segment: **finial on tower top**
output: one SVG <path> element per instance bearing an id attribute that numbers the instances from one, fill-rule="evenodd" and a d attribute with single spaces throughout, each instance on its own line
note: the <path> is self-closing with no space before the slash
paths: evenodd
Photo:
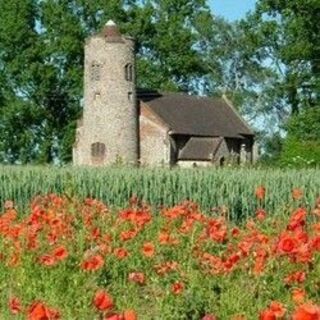
<path id="1" fill-rule="evenodd" d="M 110 19 L 106 24 L 107 27 L 115 27 L 116 25 L 116 23 L 112 20 Z"/>
<path id="2" fill-rule="evenodd" d="M 103 28 L 103 33 L 105 37 L 108 42 L 122 42 L 122 39 L 120 31 L 117 24 L 112 20 L 109 20 L 105 25 L 104 30 Z"/>

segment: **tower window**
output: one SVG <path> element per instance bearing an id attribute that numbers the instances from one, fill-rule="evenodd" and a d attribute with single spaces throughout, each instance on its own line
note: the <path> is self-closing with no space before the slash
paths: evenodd
<path id="1" fill-rule="evenodd" d="M 133 82 L 133 68 L 132 64 L 127 64 L 125 67 L 125 78 L 126 80 L 131 82 L 132 80 Z"/>
<path id="2" fill-rule="evenodd" d="M 105 144 L 98 142 L 91 144 L 91 156 L 94 163 L 98 162 L 98 163 L 103 161 L 105 157 L 106 153 L 106 149 Z"/>
<path id="3" fill-rule="evenodd" d="M 93 62 L 91 66 L 91 80 L 96 81 L 100 81 L 101 73 L 101 65 L 97 62 Z"/>
<path id="4" fill-rule="evenodd" d="M 131 103 L 133 100 L 133 93 L 132 92 L 128 92 L 128 99 Z"/>

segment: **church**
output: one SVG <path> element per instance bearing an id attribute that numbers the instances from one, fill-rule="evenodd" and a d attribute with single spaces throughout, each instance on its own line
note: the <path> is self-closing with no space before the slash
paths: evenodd
<path id="1" fill-rule="evenodd" d="M 100 33 L 94 35 L 86 40 L 85 47 L 84 88 L 84 105 L 82 118 L 78 121 L 75 142 L 73 148 L 73 161 L 74 165 L 103 166 L 118 164 L 149 166 L 220 166 L 230 163 L 242 164 L 255 162 L 257 153 L 253 132 L 226 98 L 216 98 L 193 96 L 183 93 L 170 93 L 136 88 L 136 82 L 134 40 L 130 37 L 122 35 L 118 27 L 113 21 L 109 21 Z"/>

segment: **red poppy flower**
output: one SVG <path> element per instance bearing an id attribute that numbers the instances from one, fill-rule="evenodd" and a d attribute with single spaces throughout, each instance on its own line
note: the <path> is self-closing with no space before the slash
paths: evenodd
<path id="1" fill-rule="evenodd" d="M 115 256 L 119 259 L 121 260 L 125 258 L 129 255 L 129 252 L 124 248 L 116 248 L 114 251 Z"/>
<path id="2" fill-rule="evenodd" d="M 223 219 L 211 219 L 208 221 L 208 225 L 206 231 L 207 234 L 210 239 L 217 242 L 223 242 L 226 240 L 227 236 L 227 227 Z"/>
<path id="3" fill-rule="evenodd" d="M 89 258 L 82 262 L 81 267 L 83 270 L 90 271 L 96 271 L 100 269 L 104 264 L 104 260 L 102 256 L 98 254 Z"/>
<path id="4" fill-rule="evenodd" d="M 100 311 L 104 311 L 112 309 L 114 305 L 113 302 L 112 298 L 108 293 L 103 290 L 98 290 L 95 294 L 93 300 L 93 305 Z"/>
<path id="5" fill-rule="evenodd" d="M 303 283 L 306 279 L 306 273 L 302 271 L 298 271 L 298 272 L 293 273 L 286 277 L 284 280 L 287 284 L 290 284 L 295 282 L 298 283 Z"/>
<path id="6" fill-rule="evenodd" d="M 51 266 L 55 265 L 57 261 L 55 257 L 53 255 L 49 255 L 48 254 L 41 256 L 39 259 L 40 264 L 44 265 L 45 266 Z"/>
<path id="7" fill-rule="evenodd" d="M 143 255 L 147 257 L 153 257 L 155 253 L 155 247 L 152 242 L 147 242 L 143 244 L 142 250 L 141 250 Z"/>
<path id="8" fill-rule="evenodd" d="M 60 315 L 58 311 L 53 309 L 51 309 L 46 306 L 41 302 L 34 302 L 29 308 L 28 310 L 27 317 L 28 320 L 58 320 L 60 319 Z"/>
<path id="9" fill-rule="evenodd" d="M 126 231 L 122 231 L 120 235 L 121 242 L 122 241 L 127 241 L 132 239 L 136 236 L 138 232 L 135 230 L 130 230 Z"/>
<path id="10" fill-rule="evenodd" d="M 311 248 L 316 251 L 319 251 L 320 253 L 320 236 L 318 236 L 314 238 L 311 241 Z"/>
<path id="11" fill-rule="evenodd" d="M 259 320 L 276 320 L 276 317 L 273 311 L 269 309 L 267 309 L 261 312 L 260 313 Z"/>
<path id="12" fill-rule="evenodd" d="M 129 281 L 137 283 L 141 285 L 143 285 L 145 282 L 145 277 L 144 273 L 140 272 L 133 272 L 131 273 L 130 273 L 128 277 Z"/>
<path id="13" fill-rule="evenodd" d="M 231 231 L 232 236 L 235 238 L 237 238 L 240 234 L 240 229 L 236 227 L 234 227 Z"/>
<path id="14" fill-rule="evenodd" d="M 171 291 L 176 295 L 178 295 L 182 293 L 184 289 L 184 284 L 181 282 L 174 282 L 176 283 L 172 284 Z"/>
<path id="15" fill-rule="evenodd" d="M 137 313 L 133 310 L 126 310 L 125 312 L 124 310 L 123 316 L 123 320 L 138 320 L 138 318 Z"/>
<path id="16" fill-rule="evenodd" d="M 295 262 L 308 263 L 312 261 L 312 252 L 309 247 L 308 245 L 303 245 L 298 248 L 296 253 L 294 259 Z"/>
<path id="17" fill-rule="evenodd" d="M 306 223 L 307 210 L 304 208 L 298 208 L 292 215 L 290 218 L 289 225 L 288 223 L 287 229 L 291 231 L 294 231 L 304 226 Z"/>
<path id="18" fill-rule="evenodd" d="M 263 186 L 260 186 L 256 188 L 255 194 L 257 198 L 257 199 L 262 200 L 265 198 L 266 190 L 267 189 Z"/>
<path id="19" fill-rule="evenodd" d="M 281 235 L 277 246 L 277 249 L 280 253 L 285 254 L 289 254 L 293 253 L 297 250 L 298 244 L 298 243 L 297 239 L 289 234 L 285 233 Z"/>
<path id="20" fill-rule="evenodd" d="M 179 242 L 179 240 L 178 240 L 168 232 L 164 231 L 163 231 L 159 233 L 158 239 L 160 244 L 163 245 L 177 245 Z"/>
<path id="21" fill-rule="evenodd" d="M 285 315 L 286 311 L 286 308 L 284 308 L 283 304 L 279 302 L 275 301 L 273 301 L 272 303 L 271 301 L 270 307 L 270 311 L 271 309 L 277 318 L 281 318 Z"/>
<path id="22" fill-rule="evenodd" d="M 292 300 L 297 304 L 298 304 L 302 303 L 305 299 L 306 293 L 304 289 L 300 288 L 296 288 L 292 289 Z"/>
<path id="23" fill-rule="evenodd" d="M 101 233 L 100 229 L 97 227 L 95 227 L 91 232 L 91 237 L 89 237 L 93 240 L 96 240 L 100 237 Z"/>
<path id="24" fill-rule="evenodd" d="M 68 252 L 64 246 L 61 246 L 57 247 L 57 248 L 53 250 L 53 255 L 57 260 L 61 261 L 68 257 Z"/>
<path id="25" fill-rule="evenodd" d="M 233 253 L 230 257 L 229 256 L 223 264 L 225 269 L 225 271 L 232 271 L 235 266 L 236 266 L 240 259 L 240 255 L 236 253 L 234 255 Z"/>
<path id="26" fill-rule="evenodd" d="M 16 297 L 11 297 L 9 300 L 9 308 L 11 313 L 15 315 L 20 313 L 22 310 L 21 304 L 20 300 Z"/>
<path id="27" fill-rule="evenodd" d="M 309 303 L 310 304 L 306 304 L 302 305 L 296 309 L 292 316 L 292 320 L 319 320 L 320 318 L 320 307 Z"/>
<path id="28" fill-rule="evenodd" d="M 262 209 L 258 209 L 256 212 L 256 217 L 259 221 L 263 221 L 266 217 L 266 211 Z"/>

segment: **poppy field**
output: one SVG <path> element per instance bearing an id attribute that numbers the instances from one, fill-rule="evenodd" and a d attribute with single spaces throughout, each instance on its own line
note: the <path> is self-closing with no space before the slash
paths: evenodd
<path id="1" fill-rule="evenodd" d="M 50 194 L 36 197 L 31 201 L 28 212 L 18 213 L 12 201 L 5 201 L 4 211 L 0 216 L 0 309 L 1 319 L 54 320 L 62 319 L 119 320 L 152 319 L 191 319 L 202 320 L 225 319 L 274 319 L 315 320 L 320 318 L 320 200 L 315 198 L 312 206 L 306 206 L 304 191 L 299 189 L 288 190 L 291 199 L 284 211 L 268 212 L 264 206 L 268 189 L 260 185 L 252 193 L 256 206 L 253 216 L 236 223 L 229 218 L 225 207 L 212 208 L 211 212 L 203 212 L 195 202 L 185 201 L 173 206 L 154 208 L 132 196 L 125 208 L 114 210 L 96 199 L 88 198 L 83 200 L 65 195 Z"/>

